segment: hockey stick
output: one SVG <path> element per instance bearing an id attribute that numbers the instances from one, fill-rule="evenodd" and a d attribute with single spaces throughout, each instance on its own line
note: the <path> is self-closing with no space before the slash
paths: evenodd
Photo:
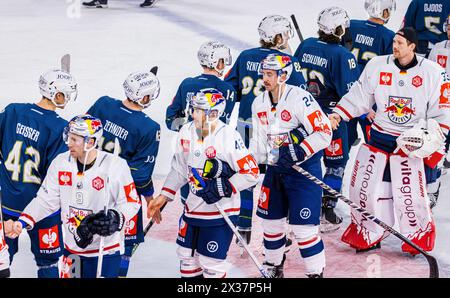
<path id="1" fill-rule="evenodd" d="M 103 261 L 104 241 L 105 237 L 101 236 L 100 240 L 98 258 L 96 277 L 96 278 L 100 278 L 101 277 L 102 265 Z M 105 194 L 106 192 L 105 199 L 104 209 L 105 216 L 108 212 L 109 196 L 109 174 L 111 171 L 111 166 L 113 162 L 111 162 L 108 167 L 107 175 L 105 183 L 106 183 L 105 188 Z M 114 156 L 113 160 L 115 160 L 117 156 L 118 157 L 120 149 L 118 138 L 115 138 L 113 154 Z"/>
<path id="2" fill-rule="evenodd" d="M 151 228 L 154 224 L 153 218 L 152 220 L 151 218 L 149 222 L 144 229 L 144 239 L 145 237 Z M 139 243 L 135 243 L 133 246 L 131 254 L 132 257 L 139 246 L 141 244 Z M 167 204 L 167 202 L 160 208 L 160 212 L 162 212 Z"/>
<path id="3" fill-rule="evenodd" d="M 155 75 L 157 75 L 158 70 L 158 66 L 155 66 L 151 68 L 150 72 L 154 74 Z"/>
<path id="4" fill-rule="evenodd" d="M 231 221 L 230 219 L 218 202 L 214 203 L 214 204 L 217 209 L 220 213 L 239 241 L 243 246 L 260 272 L 263 277 L 266 278 L 271 278 L 271 277 L 266 271 L 258 260 L 248 246 L 246 242 L 242 237 L 235 226 Z M 196 168 L 192 168 L 192 172 L 195 179 L 197 179 L 201 186 L 205 188 L 206 184 L 201 176 L 198 172 Z"/>
<path id="5" fill-rule="evenodd" d="M 300 44 L 301 43 L 305 40 L 304 39 L 301 32 L 295 16 L 293 13 L 290 17 L 291 17 L 294 27 L 297 33 L 300 40 Z"/>
<path id="6" fill-rule="evenodd" d="M 365 209 L 357 205 L 349 199 L 333 189 L 325 183 L 299 166 L 295 165 L 291 167 L 299 172 L 307 178 L 322 188 L 330 193 L 336 198 L 340 199 L 348 205 L 355 210 L 359 212 L 364 216 L 371 220 L 401 240 L 414 248 L 422 254 L 426 259 L 429 265 L 430 271 L 429 278 L 439 278 L 439 270 L 437 260 L 417 245 L 397 231 L 370 213 Z"/>
<path id="7" fill-rule="evenodd" d="M 61 70 L 66 71 L 64 72 L 70 73 L 70 62 L 71 58 L 70 54 L 65 54 L 61 59 Z"/>

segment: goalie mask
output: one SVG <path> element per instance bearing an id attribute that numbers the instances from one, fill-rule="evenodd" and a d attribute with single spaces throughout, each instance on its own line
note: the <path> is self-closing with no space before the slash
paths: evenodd
<path id="1" fill-rule="evenodd" d="M 124 91 L 127 98 L 132 101 L 136 103 L 143 108 L 150 106 L 151 102 L 159 96 L 160 90 L 160 83 L 157 77 L 152 72 L 148 71 L 136 71 L 138 72 L 131 73 L 126 79 L 123 84 Z M 142 103 L 142 99 L 148 95 L 150 100 L 146 103 Z"/>
<path id="2" fill-rule="evenodd" d="M 344 35 L 346 30 L 350 25 L 350 21 L 347 13 L 344 9 L 337 7 L 332 7 L 324 9 L 320 12 L 317 21 L 319 29 L 328 35 L 332 35 L 340 38 Z M 342 34 L 336 36 L 336 29 L 342 25 Z"/>
<path id="3" fill-rule="evenodd" d="M 69 136 L 69 132 L 79 136 L 83 137 L 84 141 L 84 151 L 89 151 L 97 147 L 99 141 L 102 136 L 103 132 L 103 127 L 100 119 L 99 119 L 87 114 L 83 115 L 77 116 L 70 120 L 68 124 L 65 128 L 63 134 L 63 139 L 68 145 Z M 93 148 L 87 149 L 87 145 L 92 137 L 94 139 L 94 143 Z"/>
<path id="4" fill-rule="evenodd" d="M 51 69 L 46 72 L 40 76 L 39 82 L 39 86 L 40 92 L 42 96 L 48 99 L 57 107 L 61 108 L 65 106 L 71 100 L 75 101 L 77 97 L 77 84 L 74 77 L 70 74 L 61 70 L 57 69 Z M 58 104 L 55 102 L 55 98 L 58 93 L 62 93 L 64 96 L 64 104 Z"/>
<path id="5" fill-rule="evenodd" d="M 396 1 L 394 0 L 365 0 L 364 7 L 369 16 L 369 17 L 383 20 L 386 24 L 388 22 L 392 12 L 396 10 Z M 390 15 L 386 18 L 382 17 L 385 9 L 387 9 Z"/>
<path id="6" fill-rule="evenodd" d="M 216 70 L 222 76 L 224 69 L 221 70 L 217 69 L 220 59 L 224 59 L 224 65 L 229 67 L 232 63 L 232 59 L 230 49 L 222 43 L 215 41 L 212 41 L 202 44 L 197 54 L 200 65 L 212 69 Z"/>

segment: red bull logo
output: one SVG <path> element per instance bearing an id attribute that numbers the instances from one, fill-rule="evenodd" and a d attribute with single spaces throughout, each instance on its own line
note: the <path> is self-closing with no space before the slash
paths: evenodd
<path id="1" fill-rule="evenodd" d="M 219 93 L 206 93 L 205 95 L 211 107 L 213 107 L 217 104 L 223 100 L 223 96 Z"/>
<path id="2" fill-rule="evenodd" d="M 86 122 L 88 126 L 90 133 L 91 134 L 93 134 L 98 131 L 102 124 L 100 120 L 86 120 Z"/>
<path id="3" fill-rule="evenodd" d="M 405 98 L 390 96 L 389 98 L 389 102 L 384 111 L 386 113 L 388 113 L 388 118 L 394 123 L 399 124 L 403 124 L 408 122 L 412 117 L 415 113 L 415 108 L 412 107 L 412 98 Z"/>
<path id="4" fill-rule="evenodd" d="M 282 68 L 283 68 L 287 65 L 291 63 L 291 61 L 290 57 L 286 56 L 277 56 L 276 58 Z"/>

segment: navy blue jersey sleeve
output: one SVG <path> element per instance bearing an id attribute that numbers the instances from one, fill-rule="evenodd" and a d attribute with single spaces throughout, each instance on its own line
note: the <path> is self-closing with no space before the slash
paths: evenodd
<path id="1" fill-rule="evenodd" d="M 338 60 L 336 61 L 338 64 L 337 66 L 333 66 L 332 70 L 333 82 L 335 89 L 339 97 L 342 98 L 350 89 L 353 83 L 359 79 L 360 73 L 359 67 L 357 65 L 355 57 L 347 50 L 338 56 Z"/>
<path id="2" fill-rule="evenodd" d="M 412 0 L 410 4 L 409 5 L 404 18 L 404 27 L 415 27 L 416 13 L 418 11 L 417 6 L 417 2 L 416 0 Z"/>
<path id="3" fill-rule="evenodd" d="M 235 105 L 235 100 L 236 94 L 235 90 L 232 85 L 225 82 L 224 82 L 221 87 L 219 91 L 222 92 L 222 93 L 226 100 L 226 105 L 224 113 L 221 117 L 220 120 L 228 124 L 230 120 L 231 115 Z"/>
<path id="4" fill-rule="evenodd" d="M 152 129 L 143 135 L 141 140 L 138 145 L 136 153 L 128 162 L 134 182 L 135 182 L 137 191 L 140 195 L 149 196 L 153 195 L 154 191 L 154 188 L 152 180 L 152 176 L 159 147 L 160 139 L 160 125 L 153 121 Z"/>
<path id="5" fill-rule="evenodd" d="M 179 131 L 179 130 L 184 122 L 183 119 L 187 117 L 183 104 L 185 100 L 182 95 L 182 91 L 183 81 L 179 87 L 176 94 L 173 99 L 172 103 L 167 107 L 166 114 L 166 118 L 165 120 L 167 128 L 174 131 Z"/>
<path id="6" fill-rule="evenodd" d="M 225 76 L 224 81 L 228 83 L 232 86 L 234 90 L 241 90 L 239 75 L 240 60 L 241 55 L 239 55 L 235 62 L 233 66 L 228 72 Z M 235 102 L 240 102 L 241 96 L 240 92 L 236 92 L 235 97 Z"/>

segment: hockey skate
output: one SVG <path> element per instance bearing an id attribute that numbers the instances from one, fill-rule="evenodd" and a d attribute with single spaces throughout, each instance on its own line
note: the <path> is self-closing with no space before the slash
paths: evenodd
<path id="1" fill-rule="evenodd" d="M 428 196 L 430 200 L 430 209 L 432 209 L 436 206 L 439 195 L 440 187 L 441 183 L 439 182 L 438 186 L 436 191 L 432 193 L 428 193 Z"/>
<path id="2" fill-rule="evenodd" d="M 145 7 L 150 7 L 154 4 L 155 0 L 145 0 L 144 2 L 140 4 L 140 7 L 144 8 Z"/>
<path id="3" fill-rule="evenodd" d="M 91 8 L 106 8 L 108 7 L 107 0 L 95 0 L 88 2 L 84 2 L 82 3 L 84 7 Z"/>
<path id="4" fill-rule="evenodd" d="M 323 271 L 319 274 L 306 274 L 307 278 L 313 278 L 311 279 L 319 278 L 323 278 Z"/>
<path id="5" fill-rule="evenodd" d="M 246 243 L 248 245 L 249 245 L 251 238 L 251 228 L 243 228 L 237 227 L 238 231 L 241 236 Z M 239 246 L 240 250 L 240 254 L 241 258 L 243 256 L 245 251 L 244 247 L 240 242 L 238 238 L 236 236 L 236 244 Z"/>
<path id="6" fill-rule="evenodd" d="M 271 263 L 265 261 L 263 264 L 263 266 L 265 270 L 271 278 L 284 278 L 284 263 L 286 259 L 286 255 L 284 253 L 283 258 L 281 264 L 277 265 L 275 265 Z"/>
<path id="7" fill-rule="evenodd" d="M 343 220 L 342 217 L 338 216 L 334 211 L 334 206 L 335 208 L 336 204 L 333 200 L 335 199 L 333 198 L 325 195 L 322 199 L 321 217 L 320 222 L 320 232 L 322 233 L 326 233 L 335 231 L 339 229 Z"/>
<path id="8" fill-rule="evenodd" d="M 377 249 L 380 249 L 381 247 L 381 242 L 379 242 L 374 245 L 368 248 L 364 249 L 360 249 L 356 248 L 356 253 L 362 253 Z"/>

